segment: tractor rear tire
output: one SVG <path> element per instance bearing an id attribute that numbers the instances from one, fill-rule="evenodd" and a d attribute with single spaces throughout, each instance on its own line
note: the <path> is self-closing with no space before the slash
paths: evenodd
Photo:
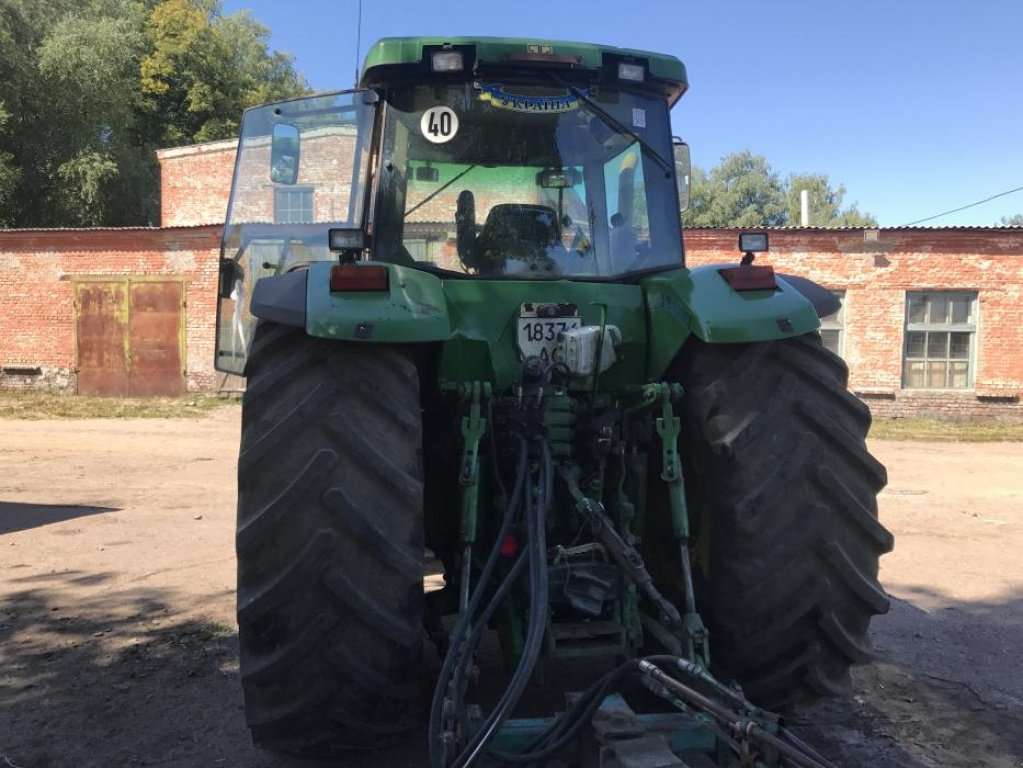
<path id="1" fill-rule="evenodd" d="M 685 389 L 683 434 L 687 492 L 698 529 L 694 555 L 698 565 L 698 599 L 710 630 L 712 659 L 719 674 L 738 681 L 752 700 L 770 708 L 850 693 L 849 666 L 872 658 L 867 628 L 873 615 L 886 613 L 890 601 L 877 580 L 879 556 L 893 548 L 893 537 L 878 521 L 876 495 L 887 482 L 886 469 L 870 455 L 864 442 L 871 423 L 870 409 L 847 391 L 848 369 L 840 358 L 825 349 L 816 333 L 769 343 L 710 345 L 693 340 L 683 352 L 678 378 Z"/>
<path id="2" fill-rule="evenodd" d="M 256 745 L 301 755 L 326 756 L 385 744 L 392 735 L 415 726 L 420 700 L 423 593 L 423 487 L 420 397 L 416 365 L 397 348 L 326 341 L 308 337 L 301 329 L 261 322 L 249 356 L 242 417 L 237 533 L 240 663 L 246 718 Z"/>

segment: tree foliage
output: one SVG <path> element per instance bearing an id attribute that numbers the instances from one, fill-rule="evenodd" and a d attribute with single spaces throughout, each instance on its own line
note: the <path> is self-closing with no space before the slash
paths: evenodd
<path id="1" fill-rule="evenodd" d="M 244 13 L 223 16 L 219 0 L 0 0 L 0 226 L 74 226 L 150 224 L 160 219 L 156 148 L 235 136 L 242 109 L 263 101 L 297 95 L 306 89 L 289 56 L 269 51 L 269 31 Z"/>
<path id="2" fill-rule="evenodd" d="M 821 174 L 794 174 L 783 180 L 772 169 L 764 157 L 744 151 L 725 156 L 719 165 L 707 172 L 699 168 L 693 168 L 691 204 L 683 219 L 688 227 L 708 227 L 799 226 L 801 219 L 800 191 L 806 189 L 809 193 L 810 225 L 826 227 L 857 226 L 878 226 L 873 215 L 860 213 L 855 205 L 844 207 L 845 186 L 831 187 L 828 176 Z"/>
<path id="3" fill-rule="evenodd" d="M 1023 213 L 1003 217 L 1000 222 L 1001 226 L 1023 227 Z"/>
<path id="4" fill-rule="evenodd" d="M 705 227 L 726 226 L 730 227 L 781 226 L 786 222 L 785 191 L 782 183 L 763 157 L 745 151 L 727 156 L 708 173 L 694 169 L 690 226 Z"/>

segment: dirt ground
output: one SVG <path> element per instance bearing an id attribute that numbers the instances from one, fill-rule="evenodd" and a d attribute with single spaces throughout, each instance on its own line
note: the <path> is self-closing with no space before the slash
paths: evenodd
<path id="1" fill-rule="evenodd" d="M 53 766 L 213 766 L 253 768 L 311 765 L 270 755 L 251 746 L 243 720 L 234 617 L 234 471 L 240 409 L 226 406 L 203 418 L 158 420 L 0 421 L 0 768 L 47 768 Z M 1023 758 L 1023 444 L 875 443 L 871 447 L 889 469 L 890 484 L 881 497 L 881 520 L 896 534 L 896 551 L 882 560 L 882 580 L 894 599 L 891 614 L 876 621 L 872 638 L 881 660 L 855 672 L 855 696 L 795 713 L 798 729 L 841 766 L 990 766 L 1019 768 Z M 387 752 L 352 758 L 348 766 L 422 766 L 423 734 L 413 734 Z"/>

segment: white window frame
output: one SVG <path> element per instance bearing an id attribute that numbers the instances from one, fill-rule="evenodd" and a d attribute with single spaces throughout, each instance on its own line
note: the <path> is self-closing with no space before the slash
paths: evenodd
<path id="1" fill-rule="evenodd" d="M 965 392 L 973 389 L 975 380 L 978 318 L 978 294 L 974 291 L 950 291 L 936 290 L 906 292 L 905 309 L 904 338 L 902 356 L 902 385 L 904 389 L 916 391 L 938 391 Z M 930 300 L 934 297 L 967 299 L 969 303 L 968 322 L 931 322 L 930 317 Z M 933 387 L 926 384 L 928 379 L 927 362 L 945 361 L 946 367 L 945 387 Z M 951 333 L 969 333 L 969 348 L 966 358 L 951 358 Z M 930 358 L 929 333 L 949 333 L 949 339 L 944 357 Z M 949 386 L 950 368 L 951 362 L 967 362 L 967 376 L 966 385 L 961 387 Z M 910 362 L 924 362 L 924 386 L 910 386 L 909 381 L 909 366 Z M 910 314 L 911 301 L 915 298 L 922 298 L 927 306 L 925 322 L 911 321 Z M 923 357 L 909 357 L 910 333 L 924 333 Z"/>
<path id="2" fill-rule="evenodd" d="M 281 224 L 302 224 L 314 222 L 314 190 L 313 186 L 305 187 L 276 187 L 273 192 L 273 201 L 274 223 Z M 291 199 L 296 196 L 302 198 L 302 205 L 296 206 L 290 204 Z M 280 205 L 282 197 L 289 197 L 289 204 L 285 206 Z M 296 213 L 300 215 L 307 212 L 308 218 L 293 218 Z M 308 208 L 304 204 L 308 200 Z"/>
<path id="3" fill-rule="evenodd" d="M 838 299 L 841 305 L 838 311 L 821 318 L 821 325 L 820 330 L 823 338 L 824 331 L 836 331 L 838 335 L 838 341 L 836 354 L 844 359 L 845 355 L 845 321 L 847 298 L 847 292 L 844 290 L 831 290 L 830 292 Z"/>

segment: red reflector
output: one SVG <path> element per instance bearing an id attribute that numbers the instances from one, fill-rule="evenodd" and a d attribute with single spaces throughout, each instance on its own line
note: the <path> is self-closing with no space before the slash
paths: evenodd
<path id="1" fill-rule="evenodd" d="M 724 280 L 736 291 L 769 290 L 775 290 L 777 286 L 772 266 L 756 266 L 751 265 L 731 268 L 726 268 L 719 271 Z"/>
<path id="2" fill-rule="evenodd" d="M 387 291 L 389 286 L 389 270 L 383 266 L 361 266 L 350 264 L 332 266 L 330 277 L 330 292 L 353 291 Z"/>
<path id="3" fill-rule="evenodd" d="M 519 547 L 518 541 L 514 534 L 507 534 L 501 544 L 500 549 L 500 554 L 505 557 L 512 557 L 517 554 Z"/>

